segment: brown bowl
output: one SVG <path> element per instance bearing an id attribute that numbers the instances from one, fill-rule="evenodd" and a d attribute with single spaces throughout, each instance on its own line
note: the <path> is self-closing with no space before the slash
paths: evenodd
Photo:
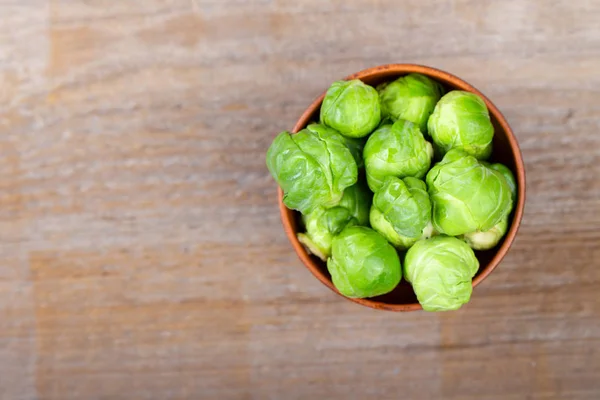
<path id="1" fill-rule="evenodd" d="M 380 83 L 393 80 L 409 73 L 421 73 L 441 83 L 448 89 L 455 89 L 472 92 L 482 97 L 487 104 L 495 131 L 493 142 L 494 147 L 492 161 L 503 163 L 515 173 L 518 187 L 518 199 L 512 215 L 511 225 L 503 240 L 492 250 L 476 252 L 480 267 L 472 282 L 473 288 L 481 283 L 497 266 L 506 254 L 514 240 L 521 222 L 525 201 L 525 170 L 518 143 L 508 123 L 494 104 L 478 90 L 461 79 L 444 71 L 425 66 L 410 64 L 391 64 L 371 68 L 352 74 L 344 79 L 358 79 L 373 86 Z M 283 203 L 283 192 L 279 189 L 279 206 L 285 232 L 300 259 L 312 274 L 325 285 L 335 292 L 349 300 L 362 305 L 377 309 L 393 311 L 413 311 L 422 309 L 411 286 L 404 280 L 390 293 L 378 297 L 362 299 L 349 298 L 339 293 L 333 284 L 325 263 L 316 257 L 309 254 L 297 238 L 300 214 L 287 208 Z M 306 127 L 309 123 L 318 121 L 320 107 L 326 92 L 322 93 L 305 111 L 295 125 L 293 134 Z"/>

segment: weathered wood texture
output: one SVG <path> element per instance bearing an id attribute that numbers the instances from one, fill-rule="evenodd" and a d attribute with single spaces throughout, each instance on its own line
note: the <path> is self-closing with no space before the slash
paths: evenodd
<path id="1" fill-rule="evenodd" d="M 547 399 L 598 400 L 600 396 L 600 2 L 596 0 L 453 0 L 362 0 L 0 0 L 0 256 L 0 399 L 402 399 L 498 400 Z M 332 294 L 301 266 L 283 234 L 277 211 L 275 186 L 263 162 L 266 149 L 276 132 L 290 128 L 305 106 L 333 80 L 369 66 L 390 62 L 417 62 L 449 70 L 472 83 L 493 99 L 514 126 L 527 166 L 528 198 L 522 229 L 512 250 L 496 272 L 476 290 L 473 302 L 458 312 L 443 314 L 394 314 L 361 308 Z"/>

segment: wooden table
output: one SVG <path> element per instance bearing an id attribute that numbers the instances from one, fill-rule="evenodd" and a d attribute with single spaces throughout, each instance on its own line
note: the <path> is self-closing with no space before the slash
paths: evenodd
<path id="1" fill-rule="evenodd" d="M 0 399 L 449 399 L 453 400 L 600 399 L 600 2 L 596 0 L 456 0 L 452 1 L 396 0 L 6 0 L 0 1 L 0 280 Z M 309 102 L 332 81 L 365 67 L 392 62 L 418 62 L 451 71 L 484 91 L 506 115 L 520 141 L 527 168 L 528 198 L 522 228 L 513 248 L 494 274 L 475 290 L 473 301 L 459 312 L 395 314 L 370 310 L 341 299 L 315 280 L 299 262 L 283 233 L 276 205 L 276 186 L 265 168 L 264 153 L 276 133 L 290 128 Z"/>

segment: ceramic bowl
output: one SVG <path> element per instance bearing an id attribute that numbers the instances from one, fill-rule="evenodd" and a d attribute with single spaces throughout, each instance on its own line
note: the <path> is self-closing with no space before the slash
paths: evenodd
<path id="1" fill-rule="evenodd" d="M 497 107 L 481 92 L 465 81 L 449 73 L 426 66 L 410 64 L 393 64 L 374 67 L 353 74 L 343 79 L 359 79 L 370 85 L 375 86 L 383 82 L 394 80 L 401 76 L 411 73 L 421 73 L 443 84 L 447 90 L 456 89 L 475 93 L 483 98 L 487 105 L 495 131 L 493 142 L 493 153 L 491 161 L 503 163 L 513 171 L 518 185 L 518 199 L 512 212 L 509 230 L 501 242 L 492 250 L 476 252 L 480 267 L 472 282 L 473 287 L 479 285 L 498 265 L 507 253 L 515 238 L 523 215 L 525 200 L 525 170 L 518 143 L 509 125 Z M 372 308 L 393 311 L 413 311 L 422 309 L 411 286 L 404 279 L 391 293 L 373 298 L 357 299 L 345 297 L 338 292 L 332 282 L 325 263 L 309 253 L 297 239 L 300 214 L 287 208 L 282 202 L 283 194 L 279 188 L 279 206 L 285 232 L 299 258 L 310 272 L 322 283 L 336 293 L 353 302 Z M 325 95 L 325 90 L 303 113 L 293 128 L 293 133 L 300 131 L 310 123 L 318 121 L 321 104 Z M 470 301 L 477 301 L 475 293 Z"/>

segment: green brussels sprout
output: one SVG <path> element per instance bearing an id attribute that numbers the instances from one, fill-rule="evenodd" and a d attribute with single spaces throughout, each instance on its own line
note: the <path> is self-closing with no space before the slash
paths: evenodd
<path id="1" fill-rule="evenodd" d="M 305 215 L 317 207 L 331 207 L 337 205 L 340 201 L 346 188 L 356 183 L 358 178 L 358 169 L 355 161 L 342 136 L 334 131 L 321 130 L 317 132 L 305 129 L 293 135 L 288 132 L 282 132 L 274 140 L 267 152 L 266 159 L 267 166 L 271 174 L 284 192 L 283 202 L 288 208 L 298 210 Z"/>
<path id="2" fill-rule="evenodd" d="M 409 121 L 399 120 L 392 125 L 385 125 L 376 130 L 368 139 L 363 152 L 368 185 L 373 192 L 378 191 L 382 185 L 385 178 L 391 176 L 402 178 L 407 177 L 423 178 L 430 166 L 433 155 L 433 149 L 430 143 L 425 140 L 417 125 Z"/>
<path id="3" fill-rule="evenodd" d="M 307 126 L 306 129 L 312 132 L 317 134 L 325 132 L 332 132 L 341 136 L 346 144 L 356 162 L 358 168 L 362 168 L 364 165 L 362 154 L 363 150 L 366 140 L 362 138 L 352 138 L 343 136 L 333 129 L 323 124 L 314 123 Z"/>
<path id="4" fill-rule="evenodd" d="M 323 101 L 320 112 L 321 122 L 335 129 L 345 136 L 357 138 L 364 137 L 373 131 L 377 126 L 381 119 L 381 114 L 379 96 L 375 89 L 359 80 L 355 80 L 334 82 L 328 90 Z"/>
<path id="5" fill-rule="evenodd" d="M 443 88 L 439 83 L 421 74 L 412 73 L 398 79 L 390 83 L 382 84 L 378 88 L 381 103 L 382 117 L 390 117 L 394 120 L 401 119 L 407 120 L 417 124 L 423 133 L 427 133 L 427 122 L 436 105 L 443 93 Z"/>
<path id="6" fill-rule="evenodd" d="M 400 260 L 396 251 L 382 236 L 370 228 L 357 226 L 351 226 L 344 229 L 338 236 L 334 237 L 332 245 L 332 254 L 327 263 L 327 267 L 331 275 L 333 284 L 342 295 L 354 298 L 374 297 L 391 292 L 400 282 L 402 275 Z"/>
<path id="7" fill-rule="evenodd" d="M 465 234 L 460 237 L 463 240 L 474 250 L 488 250 L 494 248 L 506 234 L 508 227 L 508 217 L 505 217 L 497 224 L 489 230 L 481 232 L 482 231 L 477 231 Z"/>
<path id="8" fill-rule="evenodd" d="M 436 106 L 428 121 L 428 131 L 433 141 L 437 151 L 442 156 L 451 149 L 456 148 L 460 149 L 480 160 L 485 160 L 491 155 L 494 130 L 485 102 L 477 95 L 469 92 L 461 91 L 451 91 L 442 97 Z"/>
<path id="9" fill-rule="evenodd" d="M 382 186 L 374 195 L 370 213 L 370 221 L 372 228 L 382 235 L 399 250 L 406 250 L 419 240 L 431 237 L 433 233 L 433 227 L 431 221 L 431 204 L 425 183 L 419 179 L 408 177 L 401 179 L 394 177 L 387 177 L 384 181 Z"/>
<path id="10" fill-rule="evenodd" d="M 366 186 L 360 182 L 346 189 L 340 202 L 337 206 L 330 208 L 318 207 L 309 214 L 302 216 L 303 221 L 306 228 L 306 233 L 298 233 L 298 240 L 313 254 L 325 261 L 331 254 L 331 248 L 333 237 L 340 233 L 346 226 L 361 225 L 367 225 L 369 221 L 369 210 L 371 203 L 371 195 L 369 190 Z"/>
<path id="11" fill-rule="evenodd" d="M 411 283 L 419 302 L 425 311 L 439 311 L 456 310 L 469 301 L 472 291 L 472 279 L 479 267 L 479 263 L 472 249 L 464 242 L 456 238 L 447 236 L 437 236 L 430 239 L 419 241 L 407 251 L 404 262 L 404 275 L 407 281 Z"/>
<path id="12" fill-rule="evenodd" d="M 506 180 L 502 174 L 482 164 L 475 158 L 458 149 L 453 149 L 448 152 L 441 162 L 435 165 L 427 175 L 426 180 L 433 208 L 432 218 L 434 227 L 438 232 L 451 236 L 456 236 L 477 231 L 487 231 L 497 224 L 510 213 L 512 207 L 511 190 Z"/>
<path id="13" fill-rule="evenodd" d="M 503 175 L 507 182 L 510 188 L 511 192 L 513 203 L 516 203 L 517 197 L 517 186 L 515 178 L 512 172 L 509 168 L 504 165 L 499 163 L 489 164 L 489 167 L 499 172 Z"/>
<path id="14" fill-rule="evenodd" d="M 472 248 L 476 250 L 488 250 L 495 247 L 505 235 L 508 229 L 508 215 L 497 224 L 489 230 L 485 231 L 476 231 L 462 235 L 461 238 Z M 499 163 L 492 164 L 481 162 L 486 166 L 501 173 L 506 180 L 510 189 L 513 207 L 517 199 L 517 190 L 516 181 L 512 173 L 509 168 Z"/>

